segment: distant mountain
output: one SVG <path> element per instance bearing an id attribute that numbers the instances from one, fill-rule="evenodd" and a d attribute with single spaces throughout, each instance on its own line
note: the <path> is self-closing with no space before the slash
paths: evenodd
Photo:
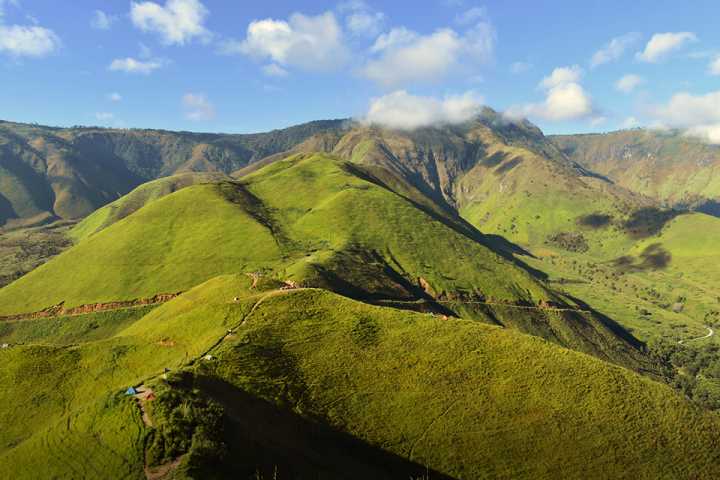
<path id="1" fill-rule="evenodd" d="M 291 148 L 317 132 L 341 128 L 343 120 L 313 122 L 265 133 L 241 135 L 206 134 L 155 130 L 128 130 L 93 128 L 54 128 L 0 121 L 0 228 L 42 223 L 54 219 L 77 219 L 118 198 L 142 183 L 161 177 L 183 172 L 197 171 L 229 173 L 251 162 Z"/>
<path id="2" fill-rule="evenodd" d="M 563 135 L 549 137 L 566 154 L 573 160 L 612 179 L 616 183 L 636 192 L 647 195 L 672 206 L 693 208 L 720 216 L 720 146 L 708 144 L 675 131 L 663 131 L 640 129 L 634 129 L 601 134 Z"/>

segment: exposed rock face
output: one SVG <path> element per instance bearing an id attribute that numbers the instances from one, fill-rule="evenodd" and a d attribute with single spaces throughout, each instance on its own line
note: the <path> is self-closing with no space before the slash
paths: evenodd
<path id="1" fill-rule="evenodd" d="M 164 303 L 180 295 L 182 292 L 170 293 L 158 294 L 151 297 L 131 300 L 129 301 L 119 301 L 103 303 L 87 304 L 69 308 L 64 308 L 64 302 L 47 308 L 40 311 L 6 316 L 0 316 L 0 321 L 6 321 L 29 320 L 43 318 L 77 315 L 134 307 L 138 306 L 159 304 Z"/>

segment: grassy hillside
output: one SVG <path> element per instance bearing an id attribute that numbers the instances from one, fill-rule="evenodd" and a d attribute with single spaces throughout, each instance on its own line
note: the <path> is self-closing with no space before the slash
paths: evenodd
<path id="1" fill-rule="evenodd" d="M 143 457 L 161 459 L 170 451 L 182 456 L 175 473 L 194 478 L 253 478 L 257 471 L 269 478 L 321 477 L 326 478 L 403 478 L 428 474 L 432 478 L 589 478 L 712 478 L 718 474 L 718 417 L 699 411 L 671 389 L 627 370 L 516 331 L 473 322 L 368 305 L 321 290 L 258 290 L 245 275 L 220 276 L 157 308 L 109 336 L 74 346 L 29 345 L 0 350 L 0 381 L 19 388 L 0 390 L 0 475 L 15 478 L 74 478 L 102 473 L 121 478 L 143 478 Z M 142 382 L 157 391 L 158 399 L 147 404 L 154 427 L 143 426 L 135 401 L 120 395 L 125 386 Z M 167 384 L 158 376 L 164 366 L 173 369 Z M 12 401 L 16 391 L 23 391 L 25 402 Z M 203 430 L 208 421 L 220 421 L 212 431 Z"/>
<path id="2" fill-rule="evenodd" d="M 433 210 L 387 189 L 383 183 L 347 163 L 322 155 L 299 155 L 270 165 L 236 182 L 194 185 L 152 201 L 135 212 L 79 242 L 75 247 L 0 290 L 0 315 L 33 312 L 64 302 L 64 307 L 151 297 L 159 293 L 181 292 L 222 273 L 252 273 L 276 282 L 291 281 L 299 284 L 327 288 L 362 300 L 393 303 L 406 308 L 433 310 L 509 326 L 636 368 L 647 368 L 636 341 L 610 320 L 596 315 L 574 301 L 555 293 L 510 257 L 493 250 L 493 241 L 443 210 Z M 77 227 L 80 232 L 97 223 L 93 216 Z"/>
<path id="3" fill-rule="evenodd" d="M 658 200 L 673 205 L 694 207 L 716 215 L 720 214 L 716 201 L 720 196 L 720 147 L 707 144 L 698 139 L 687 137 L 676 131 L 658 131 L 635 129 L 601 134 L 552 136 L 552 140 L 574 160 L 612 179 L 619 184 L 634 191 L 654 197 Z"/>
<path id="4" fill-rule="evenodd" d="M 144 182 L 177 173 L 203 171 L 228 173 L 267 156 L 290 149 L 317 132 L 341 129 L 343 120 L 313 122 L 265 133 L 240 135 L 208 134 L 154 130 L 140 130 L 89 128 L 80 127 L 65 129 L 0 121 L 0 228 L 8 229 L 44 223 L 56 219 L 79 219 L 123 195 Z"/>
<path id="5" fill-rule="evenodd" d="M 221 173 L 182 173 L 148 182 L 141 185 L 117 200 L 95 211 L 76 226 L 70 234 L 73 239 L 77 241 L 91 235 L 137 211 L 147 203 L 192 185 L 199 184 L 216 183 L 230 178 Z"/>

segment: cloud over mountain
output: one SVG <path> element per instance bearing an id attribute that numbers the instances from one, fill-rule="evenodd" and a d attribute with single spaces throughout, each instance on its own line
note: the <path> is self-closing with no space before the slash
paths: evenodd
<path id="1" fill-rule="evenodd" d="M 449 95 L 442 99 L 432 97 L 411 95 L 404 90 L 399 90 L 372 100 L 369 109 L 363 121 L 369 124 L 375 124 L 398 129 L 407 130 L 436 125 L 461 123 L 469 120 L 481 111 L 483 103 L 483 99 L 470 90 L 461 95 Z"/>

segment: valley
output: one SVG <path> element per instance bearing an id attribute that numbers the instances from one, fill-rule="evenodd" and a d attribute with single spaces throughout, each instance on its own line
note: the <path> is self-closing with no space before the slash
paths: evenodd
<path id="1" fill-rule="evenodd" d="M 30 409 L 1 397 L 0 475 L 27 478 L 43 475 L 64 478 L 91 477 L 108 470 L 123 478 L 292 478 L 321 475 L 330 478 L 581 478 L 591 474 L 615 478 L 711 478 L 720 472 L 720 458 L 713 447 L 720 439 L 720 346 L 715 331 L 720 325 L 716 267 L 718 218 L 690 209 L 673 208 L 578 161 L 529 122 L 511 123 L 489 108 L 470 123 L 406 131 L 319 121 L 285 142 L 260 134 L 267 156 L 227 161 L 210 156 L 206 163 L 153 173 L 159 177 L 104 198 L 93 211 L 64 220 L 34 225 L 10 219 L 2 233 L 7 284 L 0 291 L 0 381 L 26 394 Z M 142 404 L 124 393 L 131 387 L 153 392 Z M 82 462 L 66 454 L 82 446 Z M 95 141 L 112 132 L 96 132 Z"/>

